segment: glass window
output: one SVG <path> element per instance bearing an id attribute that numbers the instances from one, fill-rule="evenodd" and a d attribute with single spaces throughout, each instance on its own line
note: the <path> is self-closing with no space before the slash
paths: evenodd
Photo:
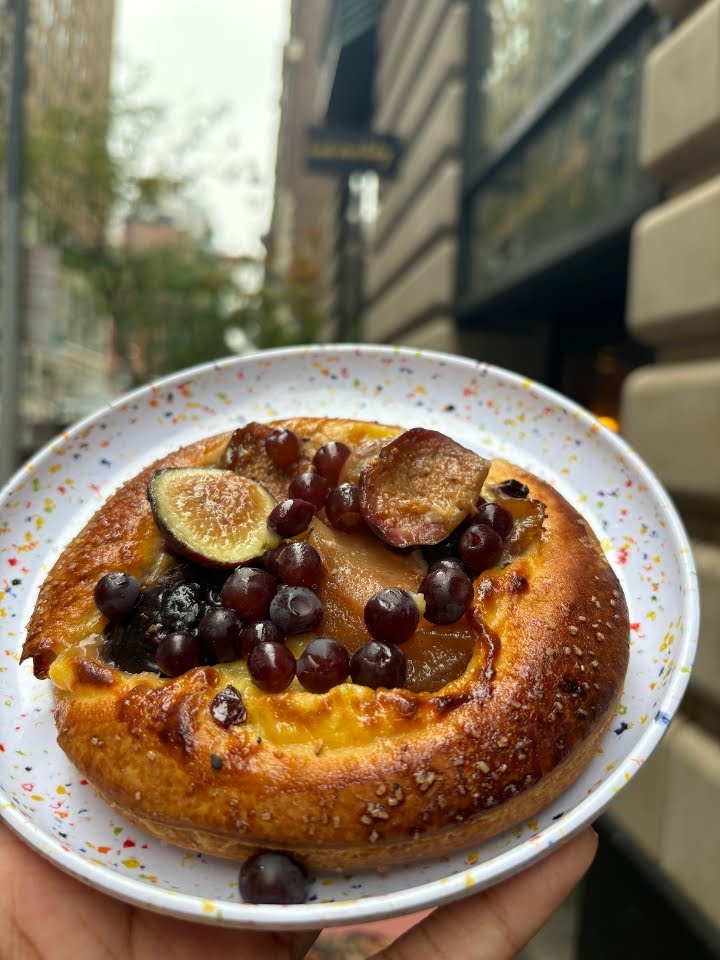
<path id="1" fill-rule="evenodd" d="M 621 4 L 623 0 L 487 0 L 484 6 L 485 16 L 484 54 L 487 65 L 481 81 L 481 115 L 480 146 L 482 150 L 491 150 L 532 105 L 555 78 L 585 50 Z"/>
<path id="2" fill-rule="evenodd" d="M 472 248 L 469 293 L 476 298 L 528 272 L 535 261 L 547 259 L 593 225 L 639 203 L 639 191 L 645 188 L 636 164 L 636 136 L 642 60 L 650 38 L 644 33 L 631 42 L 604 70 L 579 86 L 573 97 L 553 111 L 522 144 L 513 150 L 475 194 L 472 203 Z"/>

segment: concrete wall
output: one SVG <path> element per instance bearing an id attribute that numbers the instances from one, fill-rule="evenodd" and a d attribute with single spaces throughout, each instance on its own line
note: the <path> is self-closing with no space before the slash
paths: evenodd
<path id="1" fill-rule="evenodd" d="M 271 261 L 273 268 L 284 277 L 290 277 L 297 259 L 309 259 L 317 266 L 320 307 L 327 331 L 332 328 L 335 310 L 334 253 L 337 241 L 337 202 L 338 183 L 335 178 L 313 175 L 306 172 L 305 151 L 306 127 L 319 122 L 317 96 L 322 46 L 331 5 L 330 0 L 292 0 L 290 19 L 290 35 L 284 51 L 280 123 L 279 127 L 274 202 L 271 229 L 272 242 Z"/>
<path id="2" fill-rule="evenodd" d="M 699 653 L 682 715 L 675 721 L 664 743 L 612 808 L 612 812 L 710 920 L 720 926 L 720 832 L 717 827 L 720 790 L 720 1 L 654 0 L 660 11 L 681 18 L 674 31 L 650 53 L 645 65 L 639 161 L 666 186 L 668 199 L 639 220 L 633 232 L 627 322 L 636 338 L 657 348 L 658 363 L 632 373 L 624 387 L 622 425 L 626 437 L 659 475 L 677 501 L 693 539 L 700 584 L 702 611 Z"/>
<path id="3" fill-rule="evenodd" d="M 457 350 L 456 332 L 451 321 L 457 257 L 457 234 L 461 179 L 461 144 L 463 132 L 464 74 L 469 5 L 463 0 L 440 0 L 430 3 L 413 0 L 388 0 L 383 4 L 378 37 L 379 57 L 375 85 L 375 130 L 399 135 L 405 145 L 397 179 L 382 183 L 378 216 L 366 265 L 366 308 L 363 319 L 365 340 Z"/>

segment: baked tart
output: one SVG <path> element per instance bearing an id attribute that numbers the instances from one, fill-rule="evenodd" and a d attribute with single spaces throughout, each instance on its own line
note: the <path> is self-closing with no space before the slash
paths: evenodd
<path id="1" fill-rule="evenodd" d="M 576 780 L 596 752 L 621 695 L 628 659 L 628 614 L 620 585 L 588 524 L 556 490 L 534 475 L 501 459 L 488 461 L 437 431 L 338 419 L 295 418 L 266 424 L 250 423 L 232 433 L 199 441 L 152 464 L 112 495 L 60 557 L 41 588 L 21 656 L 32 659 L 36 676 L 53 682 L 59 745 L 101 796 L 127 818 L 164 840 L 213 855 L 244 860 L 263 851 L 281 851 L 309 869 L 356 869 L 444 855 L 478 843 L 537 813 Z"/>

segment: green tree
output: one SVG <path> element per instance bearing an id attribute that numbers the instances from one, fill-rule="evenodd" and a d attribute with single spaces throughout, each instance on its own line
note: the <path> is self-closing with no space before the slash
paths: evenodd
<path id="1" fill-rule="evenodd" d="M 116 356 L 133 383 L 229 353 L 225 338 L 228 322 L 244 326 L 249 341 L 258 348 L 308 340 L 317 332 L 316 306 L 306 281 L 280 286 L 266 283 L 258 299 L 253 297 L 252 320 L 238 324 L 238 304 L 248 304 L 248 294 L 240 287 L 232 261 L 211 251 L 207 244 L 176 231 L 165 243 L 123 244 L 120 227 L 127 216 L 148 223 L 158 218 L 169 200 L 188 197 L 200 171 L 198 147 L 222 117 L 222 108 L 204 113 L 183 131 L 180 142 L 166 149 L 166 168 L 147 173 L 148 144 L 164 118 L 161 109 L 148 105 L 135 105 L 128 99 L 113 99 L 108 112 L 93 109 L 89 104 L 50 107 L 30 115 L 27 141 L 29 210 L 45 241 L 61 250 L 64 265 L 85 277 L 99 313 L 112 321 Z M 251 175 L 236 166 L 227 171 L 235 177 Z"/>
<path id="2" fill-rule="evenodd" d="M 73 107 L 55 106 L 31 113 L 27 141 L 28 175 L 28 208 L 44 240 L 60 250 L 65 266 L 84 276 L 99 313 L 112 321 L 116 356 L 134 384 L 180 367 L 214 358 L 227 351 L 223 335 L 229 300 L 237 293 L 232 271 L 226 262 L 180 232 L 167 243 L 136 248 L 122 243 L 119 226 L 126 215 L 150 219 L 161 211 L 161 199 L 182 194 L 190 186 L 186 176 L 161 172 L 150 176 L 139 173 L 143 145 L 160 120 L 160 110 L 147 106 L 135 107 L 113 101 L 109 112 L 94 109 L 88 103 Z M 195 130 L 193 136 L 199 138 L 203 131 Z"/>
<path id="3" fill-rule="evenodd" d="M 318 342 L 320 334 L 321 320 L 318 304 L 317 273 L 313 260 L 297 258 L 287 278 L 283 279 L 272 272 L 268 272 L 260 289 L 246 298 L 244 303 L 232 312 L 228 319 L 229 326 L 241 329 L 250 344 L 260 349 Z"/>

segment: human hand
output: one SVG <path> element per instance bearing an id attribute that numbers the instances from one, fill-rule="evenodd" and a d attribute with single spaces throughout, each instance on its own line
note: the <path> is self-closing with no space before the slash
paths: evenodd
<path id="1" fill-rule="evenodd" d="M 175 960 L 228 960 L 235 955 L 247 960 L 300 960 L 318 934 L 267 932 L 228 929 L 198 924 L 145 911 L 109 897 L 65 875 L 23 844 L 10 830 L 0 824 L 0 959 L 8 960 L 155 960 L 163 954 Z M 545 859 L 522 873 L 490 889 L 438 909 L 373 958 L 377 960 L 493 960 L 510 960 L 525 945 L 567 896 L 591 864 L 597 845 L 597 835 L 589 829 Z"/>

